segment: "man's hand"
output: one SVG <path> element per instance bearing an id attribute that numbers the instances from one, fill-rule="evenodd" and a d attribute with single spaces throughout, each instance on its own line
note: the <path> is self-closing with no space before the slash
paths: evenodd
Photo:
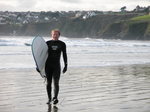
<path id="1" fill-rule="evenodd" d="M 40 72 L 40 70 L 36 67 L 37 72 L 41 73 Z"/>
<path id="2" fill-rule="evenodd" d="M 63 72 L 64 74 L 67 70 L 67 64 L 66 64 L 63 70 Z"/>

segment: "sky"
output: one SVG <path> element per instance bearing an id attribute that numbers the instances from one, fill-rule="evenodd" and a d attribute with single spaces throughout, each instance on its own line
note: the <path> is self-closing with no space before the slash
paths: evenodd
<path id="1" fill-rule="evenodd" d="M 120 8 L 124 6 L 126 6 L 126 10 L 130 11 L 134 9 L 138 5 L 144 7 L 150 6 L 150 0 L 0 0 L 0 11 L 69 11 L 84 10 L 88 11 L 89 10 L 108 11 L 120 11 Z"/>

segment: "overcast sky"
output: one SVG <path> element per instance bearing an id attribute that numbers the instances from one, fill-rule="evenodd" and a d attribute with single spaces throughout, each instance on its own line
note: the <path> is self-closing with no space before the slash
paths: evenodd
<path id="1" fill-rule="evenodd" d="M 127 10 L 133 10 L 137 5 L 144 6 L 150 6 L 150 0 L 0 0 L 0 11 L 67 11 L 84 10 L 91 10 L 108 11 L 119 11 L 121 7 L 126 6 L 127 8 Z"/>

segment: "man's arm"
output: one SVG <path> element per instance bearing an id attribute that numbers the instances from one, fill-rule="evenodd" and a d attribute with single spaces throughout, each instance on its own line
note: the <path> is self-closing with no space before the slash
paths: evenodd
<path id="1" fill-rule="evenodd" d="M 64 74 L 67 70 L 68 63 L 67 60 L 67 55 L 66 48 L 66 44 L 64 44 L 63 50 L 63 54 L 64 66 L 63 72 Z"/>

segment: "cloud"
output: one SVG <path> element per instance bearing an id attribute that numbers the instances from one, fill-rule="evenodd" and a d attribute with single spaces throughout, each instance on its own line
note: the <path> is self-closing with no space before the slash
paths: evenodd
<path id="1" fill-rule="evenodd" d="M 150 4 L 150 0 L 0 0 L 0 10 L 18 11 L 62 11 L 79 10 L 92 10 L 109 11 L 119 11 L 121 7 L 126 6 L 127 8 L 127 10 L 133 10 L 137 5 L 144 6 L 148 6 Z"/>
<path id="2" fill-rule="evenodd" d="M 81 0 L 59 0 L 60 2 L 73 3 L 81 3 L 83 1 Z"/>
<path id="3" fill-rule="evenodd" d="M 17 3 L 16 0 L 8 0 L 10 1 L 6 0 L 0 0 L 0 10 L 3 11 L 12 11 L 12 9 L 15 9 L 15 4 Z"/>
<path id="4" fill-rule="evenodd" d="M 3 11 L 7 11 L 5 10 L 12 11 L 22 11 L 35 10 L 36 2 L 38 0 L 0 0 L 0 5 L 1 9 L 0 10 Z"/>
<path id="5" fill-rule="evenodd" d="M 16 7 L 21 10 L 21 9 L 24 10 L 31 10 L 35 8 L 37 2 L 35 1 L 37 0 L 17 0 L 17 2 Z"/>
<path id="6" fill-rule="evenodd" d="M 4 4 L 0 3 L 0 10 L 3 11 L 10 11 L 15 8 L 11 5 Z"/>

